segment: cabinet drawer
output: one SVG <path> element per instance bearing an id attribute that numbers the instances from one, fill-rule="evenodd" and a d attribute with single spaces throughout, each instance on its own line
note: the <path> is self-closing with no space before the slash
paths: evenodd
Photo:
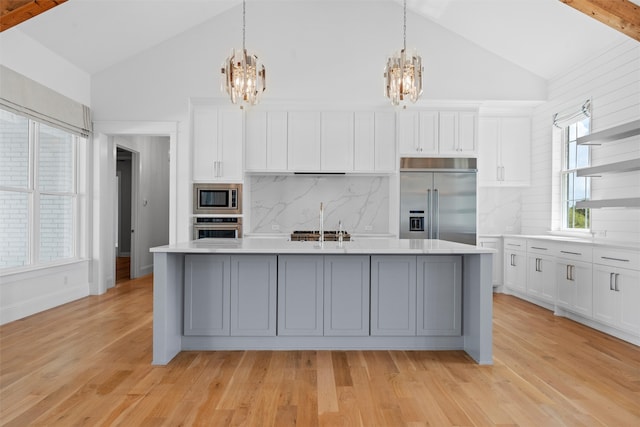
<path id="1" fill-rule="evenodd" d="M 553 255 L 555 252 L 555 246 L 551 242 L 542 240 L 527 240 L 527 253 L 533 253 L 545 255 Z"/>
<path id="2" fill-rule="evenodd" d="M 526 242 L 528 242 L 524 239 L 510 238 L 504 238 L 504 246 L 505 250 L 514 250 L 525 251 L 526 249 Z"/>
<path id="3" fill-rule="evenodd" d="M 640 252 L 620 249 L 601 248 L 597 247 L 593 249 L 593 263 L 606 265 L 630 269 L 640 270 Z"/>
<path id="4" fill-rule="evenodd" d="M 586 245 L 567 244 L 563 243 L 558 245 L 556 252 L 557 252 L 557 256 L 563 259 L 570 260 L 586 262 L 592 262 L 593 254 L 593 249 L 590 245 Z"/>

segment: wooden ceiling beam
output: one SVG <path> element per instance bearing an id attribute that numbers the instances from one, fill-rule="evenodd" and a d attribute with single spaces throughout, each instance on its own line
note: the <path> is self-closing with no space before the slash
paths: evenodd
<path id="1" fill-rule="evenodd" d="M 1 0 L 0 17 L 0 32 L 4 31 L 25 21 L 67 1 L 68 0 Z"/>
<path id="2" fill-rule="evenodd" d="M 617 30 L 640 42 L 640 6 L 628 0 L 560 0 L 560 1 L 585 14 Z"/>

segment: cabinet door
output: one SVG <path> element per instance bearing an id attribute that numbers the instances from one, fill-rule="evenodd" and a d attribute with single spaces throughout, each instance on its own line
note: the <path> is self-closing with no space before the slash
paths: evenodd
<path id="1" fill-rule="evenodd" d="M 353 171 L 354 134 L 354 117 L 353 112 L 323 112 L 321 116 L 321 169 L 324 171 Z"/>
<path id="2" fill-rule="evenodd" d="M 247 111 L 245 118 L 245 167 L 247 171 L 261 171 L 267 169 L 267 113 L 260 111 Z"/>
<path id="3" fill-rule="evenodd" d="M 478 241 L 480 246 L 484 248 L 491 248 L 497 251 L 494 255 L 493 253 L 492 262 L 493 276 L 492 283 L 494 287 L 502 285 L 503 281 L 503 260 L 501 238 L 487 238 L 479 237 Z"/>
<path id="4" fill-rule="evenodd" d="M 528 269 L 527 284 L 527 293 L 531 295 L 552 303 L 555 301 L 555 278 L 556 274 L 555 267 L 555 263 L 552 258 L 541 255 L 532 254 L 527 256 L 527 265 Z"/>
<path id="5" fill-rule="evenodd" d="M 284 255 L 278 257 L 278 319 L 277 334 L 283 336 L 323 336 L 323 257 L 312 255 Z"/>
<path id="6" fill-rule="evenodd" d="M 501 178 L 503 185 L 518 186 L 525 186 L 530 184 L 530 165 L 531 157 L 530 152 L 531 128 L 530 119 L 527 117 L 505 117 L 501 119 L 500 134 L 500 154 L 499 165 L 502 169 Z"/>
<path id="7" fill-rule="evenodd" d="M 593 266 L 593 313 L 594 319 L 614 327 L 618 326 L 617 317 L 618 319 L 618 302 L 619 294 L 615 290 L 615 269 L 611 267 L 595 264 Z"/>
<path id="8" fill-rule="evenodd" d="M 267 170 L 272 171 L 283 171 L 287 170 L 288 145 L 288 113 L 279 111 L 277 112 L 267 112 Z"/>
<path id="9" fill-rule="evenodd" d="M 414 156 L 421 155 L 423 151 L 419 141 L 419 114 L 415 111 L 408 111 L 404 110 L 397 113 L 397 128 L 399 152 L 401 156 Z"/>
<path id="10" fill-rule="evenodd" d="M 369 256 L 353 256 L 342 255 L 338 256 L 324 256 L 324 336 L 369 336 L 369 296 L 370 280 L 369 273 L 370 269 Z"/>
<path id="11" fill-rule="evenodd" d="M 479 118 L 479 146 L 478 167 L 478 180 L 479 186 L 494 186 L 498 184 L 502 172 L 498 163 L 499 153 L 499 119 L 495 118 Z"/>
<path id="12" fill-rule="evenodd" d="M 371 336 L 412 336 L 416 334 L 416 257 L 406 256 L 371 256 Z"/>
<path id="13" fill-rule="evenodd" d="M 230 332 L 229 314 L 230 304 L 230 257 L 223 255 L 185 255 L 184 325 L 184 335 L 217 336 L 228 336 Z"/>
<path id="14" fill-rule="evenodd" d="M 459 117 L 457 112 L 441 111 L 439 114 L 439 153 L 445 155 L 459 155 L 458 138 L 459 137 L 458 130 L 458 123 Z"/>
<path id="15" fill-rule="evenodd" d="M 635 270 L 617 269 L 614 286 L 619 295 L 620 307 L 620 311 L 619 324 L 621 328 L 636 335 L 640 335 L 640 272 Z"/>
<path id="16" fill-rule="evenodd" d="M 392 172 L 396 170 L 396 127 L 395 114 L 391 112 L 375 112 L 375 171 L 380 172 Z"/>
<path id="17" fill-rule="evenodd" d="M 373 172 L 376 166 L 375 161 L 376 157 L 375 148 L 376 143 L 375 132 L 375 116 L 374 112 L 356 112 L 354 115 L 354 171 Z"/>
<path id="18" fill-rule="evenodd" d="M 556 266 L 556 281 L 557 291 L 556 304 L 568 310 L 582 315 L 586 317 L 591 318 L 593 314 L 593 281 L 592 264 L 590 263 L 558 259 Z"/>
<path id="19" fill-rule="evenodd" d="M 210 181 L 216 179 L 217 174 L 219 157 L 218 148 L 218 110 L 212 107 L 200 106 L 194 106 L 192 112 L 193 175 L 193 181 Z"/>
<path id="20" fill-rule="evenodd" d="M 275 255 L 239 255 L 231 257 L 231 320 L 230 327 L 232 336 L 276 336 L 276 286 L 277 260 Z"/>
<path id="21" fill-rule="evenodd" d="M 459 112 L 458 137 L 458 150 L 459 154 L 468 155 L 476 155 L 477 153 L 476 125 L 477 119 L 477 114 L 474 112 Z"/>
<path id="22" fill-rule="evenodd" d="M 524 252 L 510 250 L 505 246 L 504 271 L 504 284 L 506 288 L 522 292 L 526 292 L 527 281 L 526 256 Z"/>
<path id="23" fill-rule="evenodd" d="M 224 181 L 241 181 L 243 177 L 243 160 L 242 156 L 243 150 L 243 118 L 242 111 L 237 110 L 227 111 L 219 111 L 218 129 L 219 133 L 218 142 L 219 158 L 217 179 Z"/>
<path id="24" fill-rule="evenodd" d="M 321 165 L 320 157 L 321 153 L 320 126 L 321 121 L 319 112 L 290 112 L 288 115 L 288 169 L 294 171 L 320 171 Z"/>
<path id="25" fill-rule="evenodd" d="M 426 256 L 417 258 L 417 335 L 430 336 L 457 336 L 461 335 L 462 285 L 461 275 L 462 267 L 461 256 Z"/>
<path id="26" fill-rule="evenodd" d="M 439 119 L 439 115 L 437 111 L 421 111 L 419 114 L 419 141 L 420 153 L 432 155 L 438 154 L 439 125 L 438 121 Z"/>

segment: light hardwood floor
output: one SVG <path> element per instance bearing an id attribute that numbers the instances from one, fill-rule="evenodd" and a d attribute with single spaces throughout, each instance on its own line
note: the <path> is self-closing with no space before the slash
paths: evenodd
<path id="1" fill-rule="evenodd" d="M 161 426 L 195 425 L 302 426 L 491 426 L 640 426 L 640 348 L 600 333 L 507 295 L 494 296 L 494 366 L 478 366 L 464 352 L 388 351 L 252 351 L 182 352 L 166 367 L 151 366 L 152 322 L 152 277 L 123 282 L 104 295 L 89 297 L 0 327 L 0 424 L 10 426 L 50 425 L 55 426 Z"/>

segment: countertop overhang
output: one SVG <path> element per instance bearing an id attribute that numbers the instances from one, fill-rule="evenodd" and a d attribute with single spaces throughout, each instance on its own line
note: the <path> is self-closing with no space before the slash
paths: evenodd
<path id="1" fill-rule="evenodd" d="M 336 242 L 325 242 L 321 248 L 319 242 L 305 241 L 291 241 L 284 239 L 243 238 L 239 239 L 201 239 L 151 248 L 150 251 L 154 253 L 199 253 L 208 254 L 223 253 L 227 254 L 231 253 L 248 254 L 252 253 L 269 254 L 394 254 L 404 255 L 411 254 L 417 255 L 426 254 L 470 254 L 497 253 L 494 249 L 475 246 L 447 241 L 430 239 L 365 238 L 357 239 L 340 244 Z"/>

